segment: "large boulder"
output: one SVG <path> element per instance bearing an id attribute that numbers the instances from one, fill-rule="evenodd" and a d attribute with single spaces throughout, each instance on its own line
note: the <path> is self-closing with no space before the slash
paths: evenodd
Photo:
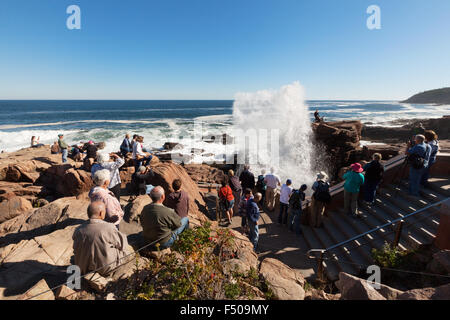
<path id="1" fill-rule="evenodd" d="M 192 224 L 197 226 L 200 222 L 208 220 L 204 213 L 206 213 L 206 205 L 197 185 L 189 176 L 184 168 L 181 166 L 172 162 L 159 162 L 152 166 L 152 169 L 155 174 L 153 178 L 148 181 L 155 186 L 162 186 L 167 194 L 172 192 L 172 182 L 176 179 L 180 179 L 182 182 L 182 190 L 188 193 L 190 202 L 189 216 Z"/>
<path id="2" fill-rule="evenodd" d="M 339 279 L 336 283 L 336 285 L 340 291 L 342 300 L 387 300 L 385 297 L 369 284 L 367 280 L 358 278 L 349 274 L 340 271 L 339 275 Z"/>
<path id="3" fill-rule="evenodd" d="M 446 284 L 435 288 L 427 288 L 410 290 L 405 292 L 397 298 L 400 300 L 450 300 L 450 284 Z"/>
<path id="4" fill-rule="evenodd" d="M 41 176 L 39 180 L 48 190 L 50 190 L 56 194 L 65 197 L 76 196 L 88 191 L 92 188 L 93 184 L 90 172 L 81 169 L 77 169 L 69 164 L 63 164 L 61 165 L 54 165 L 47 169 Z"/>
<path id="5" fill-rule="evenodd" d="M 142 211 L 145 206 L 151 203 L 152 203 L 152 201 L 149 195 L 140 195 L 134 200 L 126 205 L 124 209 L 124 213 L 125 213 L 124 217 L 128 222 L 135 221 L 139 221 L 139 218 Z"/>
<path id="6" fill-rule="evenodd" d="M 191 178 L 196 182 L 219 183 L 224 179 L 225 175 L 224 171 L 213 167 L 206 164 L 185 164 L 184 167 Z"/>
<path id="7" fill-rule="evenodd" d="M 287 266 L 278 260 L 270 258 L 266 258 L 261 262 L 260 275 L 264 278 L 274 295 L 275 299 L 282 300 L 304 300 L 305 296 L 305 292 L 303 288 L 305 281 L 301 273 Z"/>
<path id="8" fill-rule="evenodd" d="M 33 209 L 33 207 L 30 201 L 24 198 L 16 196 L 8 200 L 4 201 L 0 203 L 0 223 L 2 223 L 24 213 L 29 211 Z"/>
<path id="9" fill-rule="evenodd" d="M 30 183 L 21 182 L 13 183 L 15 182 L 0 181 L 0 201 L 4 201 L 16 196 L 24 197 L 28 200 L 33 200 L 39 197 L 44 197 L 48 195 L 48 191 L 42 186 L 37 186 Z"/>
<path id="10" fill-rule="evenodd" d="M 430 272 L 435 273 L 446 275 L 450 274 L 450 250 L 442 250 L 433 254 L 433 259 L 428 263 L 427 268 Z"/>
<path id="11" fill-rule="evenodd" d="M 19 298 L 19 300 L 55 300 L 55 297 L 52 291 L 45 280 L 43 279 L 42 279 Z"/>

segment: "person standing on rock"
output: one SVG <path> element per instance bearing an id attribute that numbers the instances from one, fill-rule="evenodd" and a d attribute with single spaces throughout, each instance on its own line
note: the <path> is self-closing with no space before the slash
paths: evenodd
<path id="1" fill-rule="evenodd" d="M 381 182 L 384 172 L 384 166 L 380 162 L 383 156 L 379 153 L 375 153 L 373 156 L 373 160 L 369 163 L 364 166 L 363 168 L 365 172 L 363 191 L 364 193 L 364 199 L 368 204 L 373 205 L 375 200 L 376 191 L 378 186 Z"/>
<path id="2" fill-rule="evenodd" d="M 68 145 L 64 140 L 64 136 L 63 134 L 59 134 L 58 137 L 59 137 L 58 142 L 58 144 L 62 154 L 62 163 L 66 163 L 67 162 L 68 152 Z"/>
<path id="3" fill-rule="evenodd" d="M 421 183 L 425 188 L 428 184 L 429 174 L 431 166 L 436 162 L 437 153 L 439 152 L 439 146 L 438 137 L 436 133 L 432 130 L 427 130 L 424 134 L 426 142 L 431 148 L 428 164 L 426 168 L 424 168 L 424 171 L 421 179 Z"/>
<path id="4" fill-rule="evenodd" d="M 265 182 L 267 187 L 266 192 L 266 204 L 267 208 L 269 211 L 273 211 L 275 207 L 275 197 L 277 189 L 277 187 L 281 185 L 281 183 L 280 178 L 276 175 L 275 174 L 275 169 L 271 167 L 271 173 L 266 175 L 264 181 Z"/>
<path id="5" fill-rule="evenodd" d="M 237 213 L 238 211 L 239 203 L 239 199 L 241 199 L 242 193 L 242 186 L 237 176 L 235 176 L 234 171 L 230 169 L 228 172 L 229 184 L 230 187 L 233 193 L 233 196 L 235 200 L 233 209 L 233 213 Z"/>
<path id="6" fill-rule="evenodd" d="M 108 188 L 110 184 L 111 176 L 110 171 L 106 169 L 102 169 L 95 172 L 93 179 L 95 186 L 90 190 L 89 195 L 91 202 L 100 201 L 104 203 L 106 208 L 106 216 L 105 221 L 112 223 L 118 228 L 121 220 L 123 219 L 124 213 L 119 202 L 115 196 Z"/>
<path id="7" fill-rule="evenodd" d="M 261 193 L 256 193 L 254 198 L 250 198 L 247 202 L 247 206 L 246 210 L 247 214 L 247 219 L 249 227 L 249 240 L 253 245 L 255 251 L 257 250 L 259 238 L 259 231 L 258 222 L 260 218 L 260 212 L 258 204 L 262 197 Z"/>
<path id="8" fill-rule="evenodd" d="M 309 219 L 309 224 L 311 227 L 318 228 L 322 227 L 323 223 L 322 222 L 323 216 L 325 209 L 326 204 L 330 202 L 331 198 L 329 191 L 330 186 L 328 182 L 328 175 L 322 171 L 317 174 L 317 178 L 312 187 L 313 192 L 312 198 L 311 209 Z"/>
<path id="9" fill-rule="evenodd" d="M 105 221 L 106 213 L 106 208 L 104 203 L 100 201 L 94 201 L 88 207 L 87 212 L 89 220 L 76 229 L 73 235 L 73 239 L 74 263 L 79 267 L 82 275 L 95 270 L 104 277 L 113 276 L 119 272 L 119 266 L 130 260 L 129 255 L 131 251 L 127 241 L 127 237 L 115 228 L 112 224 Z"/>
<path id="10" fill-rule="evenodd" d="M 289 203 L 289 199 L 293 191 L 293 188 L 291 187 L 292 183 L 291 179 L 287 179 L 286 183 L 281 186 L 280 197 L 280 210 L 278 218 L 278 223 L 281 224 L 287 224 L 288 215 Z"/>
<path id="11" fill-rule="evenodd" d="M 188 217 L 189 209 L 189 196 L 187 192 L 181 189 L 182 185 L 182 181 L 179 179 L 175 179 L 172 183 L 172 188 L 174 191 L 167 196 L 166 203 L 167 207 L 173 209 L 181 218 Z"/>
<path id="12" fill-rule="evenodd" d="M 240 182 L 243 189 L 250 188 L 252 191 L 255 187 L 255 179 L 254 174 L 250 171 L 250 167 L 249 165 L 245 165 L 244 168 L 239 177 Z"/>
<path id="13" fill-rule="evenodd" d="M 161 186 L 157 186 L 150 191 L 150 196 L 153 202 L 143 208 L 140 219 L 143 230 L 142 234 L 146 243 L 158 242 L 153 246 L 156 247 L 159 245 L 159 249 L 165 249 L 171 247 L 180 234 L 187 228 L 189 227 L 189 218 L 185 217 L 181 218 L 174 210 L 163 205 L 165 198 L 164 190 Z"/>
<path id="14" fill-rule="evenodd" d="M 427 167 L 431 152 L 431 146 L 425 143 L 425 136 L 420 134 L 415 136 L 414 146 L 410 142 L 408 145 L 409 149 L 405 153 L 408 157 L 408 162 L 410 166 L 409 177 L 409 194 L 418 197 L 419 195 L 420 187 L 420 183 L 424 172 Z"/>
<path id="15" fill-rule="evenodd" d="M 362 167 L 360 163 L 355 163 L 351 165 L 351 169 L 344 174 L 343 179 L 345 180 L 344 187 L 344 210 L 346 214 L 350 213 L 353 218 L 358 218 L 358 213 L 357 204 L 360 188 L 364 183 L 364 176 L 362 173 L 364 169 Z"/>
<path id="16" fill-rule="evenodd" d="M 128 153 L 132 152 L 133 151 L 132 148 L 130 137 L 131 136 L 127 133 L 120 147 L 120 150 L 123 157 L 126 157 Z"/>
<path id="17" fill-rule="evenodd" d="M 93 177 L 98 170 L 107 169 L 110 173 L 110 178 L 111 176 L 110 183 L 108 188 L 115 196 L 120 203 L 121 187 L 121 181 L 120 177 L 119 168 L 124 165 L 124 160 L 116 154 L 112 153 L 111 154 L 103 153 L 98 153 L 97 158 L 97 163 L 94 164 L 91 169 L 91 176 Z M 111 158 L 115 160 L 111 163 Z"/>

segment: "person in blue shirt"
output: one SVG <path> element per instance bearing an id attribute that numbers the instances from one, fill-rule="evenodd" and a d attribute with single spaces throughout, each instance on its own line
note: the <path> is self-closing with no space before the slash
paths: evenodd
<path id="1" fill-rule="evenodd" d="M 431 152 L 431 146 L 425 143 L 425 136 L 420 134 L 415 136 L 415 143 L 413 147 L 411 143 L 408 143 L 408 147 L 409 147 L 405 153 L 408 157 L 410 165 L 409 176 L 409 194 L 413 196 L 419 196 L 420 186 L 421 179 L 424 172 L 427 167 Z"/>
<path id="2" fill-rule="evenodd" d="M 123 157 L 126 157 L 127 154 L 131 152 L 132 152 L 132 147 L 130 137 L 129 133 L 128 135 L 127 133 L 120 147 L 120 151 L 121 151 Z"/>
<path id="3" fill-rule="evenodd" d="M 436 161 L 437 154 L 439 150 L 438 136 L 435 132 L 431 130 L 427 130 L 424 134 L 426 142 L 431 148 L 430 154 L 428 162 L 428 166 L 424 169 L 421 180 L 421 185 L 425 186 L 426 187 L 428 183 L 430 169 L 432 166 Z"/>
<path id="4" fill-rule="evenodd" d="M 360 188 L 364 183 L 364 176 L 362 173 L 364 169 L 362 167 L 360 163 L 355 163 L 351 165 L 351 169 L 344 174 L 343 179 L 345 180 L 344 187 L 344 211 L 351 214 L 354 218 L 358 217 L 357 204 Z"/>
<path id="5" fill-rule="evenodd" d="M 260 201 L 262 197 L 261 193 L 256 193 L 253 198 L 248 199 L 246 211 L 247 215 L 247 221 L 249 228 L 249 240 L 253 245 L 256 252 L 259 238 L 259 232 L 258 221 L 260 217 L 260 211 L 258 206 L 258 202 Z"/>

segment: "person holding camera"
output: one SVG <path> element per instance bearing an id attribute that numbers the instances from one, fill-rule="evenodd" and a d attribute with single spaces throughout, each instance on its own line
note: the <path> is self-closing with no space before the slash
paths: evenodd
<path id="1" fill-rule="evenodd" d="M 424 172 L 427 167 L 431 152 L 431 146 L 425 143 L 425 136 L 420 134 L 415 136 L 414 145 L 410 141 L 408 144 L 408 148 L 405 153 L 407 157 L 408 164 L 410 165 L 409 178 L 409 194 L 413 196 L 419 196 L 420 186 L 421 179 Z"/>

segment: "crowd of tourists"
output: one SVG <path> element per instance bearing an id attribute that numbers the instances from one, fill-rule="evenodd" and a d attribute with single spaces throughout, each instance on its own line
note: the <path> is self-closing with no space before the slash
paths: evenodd
<path id="1" fill-rule="evenodd" d="M 96 158 L 90 169 L 94 186 L 89 192 L 90 204 L 87 212 L 89 220 L 79 227 L 73 235 L 74 242 L 75 262 L 85 273 L 108 265 L 98 272 L 103 275 L 111 274 L 123 261 L 130 251 L 126 236 L 118 230 L 124 215 L 123 207 L 120 202 L 121 183 L 119 170 L 125 163 L 124 158 L 131 154 L 135 170 L 132 179 L 132 193 L 149 195 L 153 202 L 143 208 L 140 217 L 143 243 L 155 248 L 165 249 L 171 247 L 179 235 L 189 227 L 189 194 L 182 189 L 182 181 L 176 178 L 172 183 L 172 192 L 167 195 L 162 187 L 149 184 L 154 176 L 150 163 L 152 156 L 143 146 L 143 137 L 135 134 L 132 139 L 127 134 L 120 148 L 120 154 L 101 153 L 101 146 L 90 141 L 79 150 L 87 158 Z M 294 189 L 294 182 L 288 178 L 283 184 L 273 167 L 268 174 L 264 169 L 256 178 L 247 164 L 238 177 L 232 169 L 222 182 L 218 194 L 221 211 L 225 214 L 228 224 L 232 223 L 234 215 L 240 215 L 242 230 L 247 234 L 256 251 L 258 250 L 259 224 L 262 210 L 274 213 L 279 193 L 279 208 L 277 222 L 300 236 L 302 223 L 314 228 L 322 227 L 326 206 L 331 200 L 329 177 L 325 172 L 319 172 L 311 187 L 312 191 L 310 209 L 307 216 L 303 214 L 308 185 L 299 183 L 299 189 Z M 384 172 L 381 153 L 374 153 L 372 161 L 363 166 L 355 162 L 343 176 L 344 184 L 344 212 L 357 219 L 359 193 L 363 191 L 363 200 L 370 206 L 375 204 L 376 191 L 382 181 Z M 415 135 L 406 152 L 410 166 L 409 179 L 409 190 L 411 195 L 419 195 L 420 185 L 427 185 L 430 167 L 434 164 L 439 147 L 436 134 L 432 131 L 425 131 L 423 135 Z M 61 134 L 56 144 L 59 150 L 52 147 L 52 152 L 62 152 L 62 161 L 66 162 L 69 148 Z"/>

